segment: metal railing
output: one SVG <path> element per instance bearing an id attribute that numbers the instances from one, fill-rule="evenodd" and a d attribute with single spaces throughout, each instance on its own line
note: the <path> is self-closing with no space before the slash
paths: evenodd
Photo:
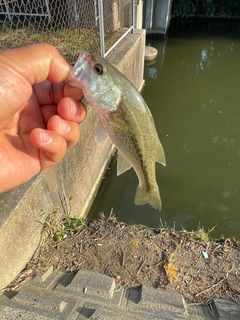
<path id="1" fill-rule="evenodd" d="M 111 17 L 111 15 L 105 17 L 104 13 L 107 11 L 105 8 L 107 4 L 105 0 L 103 4 L 103 0 L 98 0 L 99 18 L 100 41 L 101 49 L 101 55 L 102 57 L 106 57 L 114 48 L 128 33 L 133 32 L 134 32 L 134 5 L 135 1 L 134 0 L 130 1 L 119 1 L 121 4 L 120 12 L 125 12 L 126 8 L 127 10 L 129 19 L 124 24 L 122 27 L 123 29 L 125 26 L 126 30 L 125 31 L 120 37 L 106 52 L 104 36 L 105 34 L 104 29 L 105 31 L 105 24 L 107 28 L 108 27 L 110 18 L 114 20 L 114 15 Z M 125 14 L 124 17 L 120 17 L 120 21 L 123 19 L 123 21 L 127 18 Z M 115 16 L 115 20 L 119 21 L 119 20 Z M 129 21 L 131 21 L 131 25 L 130 26 Z M 111 0 L 107 2 L 112 2 Z M 116 9 L 115 12 L 117 12 Z M 131 4 L 131 9 L 130 7 Z"/>
<path id="2" fill-rule="evenodd" d="M 0 12 L 0 14 L 4 14 L 6 13 L 9 19 L 12 20 L 14 16 L 18 15 L 35 16 L 44 16 L 48 17 L 50 23 L 51 21 L 51 16 L 49 8 L 48 0 L 41 1 L 41 0 L 37 1 L 33 1 L 24 3 L 23 2 L 20 8 L 18 5 L 18 1 L 16 0 L 3 0 L 0 6 L 4 6 L 6 11 Z"/>
<path id="3" fill-rule="evenodd" d="M 134 0 L 34 0 L 0 0 L 0 50 L 10 49 L 38 42 L 48 42 L 55 46 L 70 63 L 74 63 L 81 49 L 85 49 L 96 53 L 100 53 L 105 58 L 113 49 L 126 35 L 134 30 Z"/>

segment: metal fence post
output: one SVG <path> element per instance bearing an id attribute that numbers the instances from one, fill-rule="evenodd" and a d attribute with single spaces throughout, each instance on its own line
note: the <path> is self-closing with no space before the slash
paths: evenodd
<path id="1" fill-rule="evenodd" d="M 134 2 L 136 2 L 136 0 L 132 0 L 132 24 L 133 28 L 132 29 L 132 33 L 134 33 L 135 19 L 135 12 L 137 12 L 135 9 L 135 5 L 138 5 Z"/>
<path id="2" fill-rule="evenodd" d="M 99 25 L 100 37 L 100 41 L 101 55 L 104 59 L 105 57 L 105 49 L 104 32 L 104 24 L 103 9 L 103 5 L 102 0 L 98 0 L 99 19 Z"/>
<path id="3" fill-rule="evenodd" d="M 47 12 L 49 23 L 51 22 L 51 15 L 49 7 L 48 0 L 45 0 L 46 8 L 47 8 Z"/>

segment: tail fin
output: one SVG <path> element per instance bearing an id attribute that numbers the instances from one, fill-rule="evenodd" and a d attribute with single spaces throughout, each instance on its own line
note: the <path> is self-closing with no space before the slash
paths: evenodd
<path id="1" fill-rule="evenodd" d="M 161 210 L 162 204 L 159 191 L 157 190 L 156 192 L 152 193 L 147 192 L 143 190 L 139 185 L 136 192 L 135 200 L 134 201 L 136 205 L 142 205 L 148 203 L 155 209 Z"/>

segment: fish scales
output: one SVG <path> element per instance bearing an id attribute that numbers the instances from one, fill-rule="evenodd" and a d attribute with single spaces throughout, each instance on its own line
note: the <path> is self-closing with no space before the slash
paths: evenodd
<path id="1" fill-rule="evenodd" d="M 151 162 L 151 158 L 155 158 L 155 154 L 149 158 L 150 153 L 156 153 L 148 146 L 152 145 L 150 139 L 156 139 L 156 137 L 152 137 L 151 132 L 141 132 L 140 129 L 144 125 L 146 131 L 148 127 L 149 129 L 149 124 L 145 122 L 150 119 L 143 116 L 145 115 L 140 111 L 136 111 L 138 112 L 137 118 L 135 112 L 133 113 L 131 108 L 126 108 L 124 103 L 120 103 L 120 104 L 117 110 L 113 112 L 114 117 L 122 119 L 124 121 L 128 128 L 127 132 L 119 134 L 120 129 L 113 124 L 112 125 L 110 120 L 107 125 L 110 128 L 106 128 L 109 136 L 122 155 L 128 157 L 128 161 L 134 168 L 142 185 L 145 187 L 147 192 L 151 191 L 156 192 L 158 188 L 155 184 L 151 184 L 150 181 L 155 181 L 155 162 Z M 148 139 L 145 139 L 147 135 Z"/>
<path id="2" fill-rule="evenodd" d="M 161 200 L 158 187 L 156 180 L 155 165 L 155 161 L 165 165 L 165 157 L 163 148 L 158 137 L 151 113 L 142 97 L 133 85 L 114 67 L 104 59 L 96 55 L 83 51 L 80 55 L 67 82 L 71 85 L 81 88 L 85 97 L 91 104 L 99 119 L 99 123 L 96 136 L 98 142 L 102 142 L 107 134 L 118 149 L 118 175 L 133 167 L 139 179 L 139 183 L 135 198 L 135 204 L 139 205 L 148 203 L 156 209 L 161 210 Z"/>

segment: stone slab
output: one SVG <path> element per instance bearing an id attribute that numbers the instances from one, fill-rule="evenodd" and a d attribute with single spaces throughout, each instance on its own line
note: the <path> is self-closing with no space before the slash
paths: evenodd
<path id="1" fill-rule="evenodd" d="M 142 288 L 138 290 L 134 289 L 130 289 L 129 291 L 127 307 L 129 311 L 143 314 L 147 317 L 148 316 L 153 316 L 157 319 L 173 319 L 171 318 L 182 320 L 189 319 L 186 304 L 184 299 L 182 295 L 160 290 L 156 290 L 155 288 L 148 286 L 142 286 Z"/>
<path id="2" fill-rule="evenodd" d="M 0 308 L 0 313 L 4 318 L 1 319 L 8 320 L 13 320 L 18 319 L 31 320 L 35 319 L 40 320 L 50 320 L 53 319 L 38 313 L 37 316 L 35 311 L 31 311 L 24 309 L 19 308 L 19 310 L 16 306 L 12 307 L 4 306 Z"/>
<path id="3" fill-rule="evenodd" d="M 219 317 L 218 319 L 221 320 L 239 320 L 240 318 L 240 306 L 235 303 L 232 302 L 219 299 L 214 299 L 213 301 Z"/>
<path id="4" fill-rule="evenodd" d="M 187 314 L 185 306 L 186 306 L 186 303 L 182 295 L 174 293 L 161 290 L 157 290 L 152 287 L 143 285 L 145 286 L 142 286 L 141 294 L 141 298 L 138 304 L 138 305 L 142 307 L 154 309 L 158 309 L 167 310 L 174 313 L 186 315 Z"/>
<path id="5" fill-rule="evenodd" d="M 217 319 L 226 320 L 235 320 L 239 319 L 240 310 L 238 305 L 231 302 L 218 299 L 214 300 L 209 311 L 208 308 L 209 304 L 205 306 L 194 304 L 189 304 L 184 301 L 182 295 L 161 290 L 155 289 L 152 287 L 144 286 L 139 290 L 133 289 L 125 290 L 121 287 L 114 287 L 113 297 L 107 296 L 99 296 L 95 294 L 101 282 L 103 287 L 109 288 L 110 280 L 101 274 L 92 272 L 85 270 L 80 270 L 75 277 L 60 272 L 56 277 L 56 270 L 51 273 L 49 268 L 45 276 L 42 281 L 30 280 L 23 284 L 18 291 L 6 292 L 0 299 L 0 319 L 9 320 L 22 319 L 27 320 L 31 319 L 40 320 L 83 320 L 87 319 L 96 320 L 111 320 L 115 319 L 120 320 L 124 319 L 135 320 L 211 320 Z M 87 287 L 91 284 L 93 291 L 88 294 L 73 290 L 76 286 L 80 288 Z M 51 278 L 52 285 L 48 286 Z M 42 283 L 46 283 L 45 288 Z"/>
<path id="6" fill-rule="evenodd" d="M 80 270 L 69 285 L 68 284 L 68 289 L 71 290 L 78 292 L 82 292 L 86 294 L 89 294 L 99 296 L 105 298 L 113 298 L 114 291 L 115 287 L 115 281 L 114 279 L 102 274 L 101 275 L 94 272 L 92 272 L 85 270 Z"/>

